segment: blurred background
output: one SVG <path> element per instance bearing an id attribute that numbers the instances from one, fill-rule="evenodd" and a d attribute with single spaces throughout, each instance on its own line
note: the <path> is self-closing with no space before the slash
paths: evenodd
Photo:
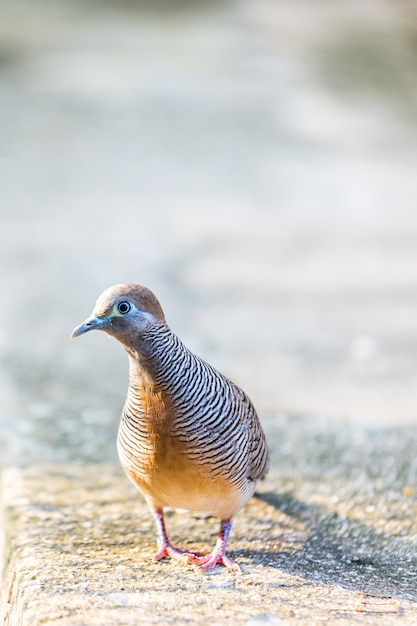
<path id="1" fill-rule="evenodd" d="M 151 288 L 159 298 L 172 328 L 188 346 L 242 386 L 252 398 L 266 427 L 281 419 L 337 420 L 374 425 L 409 425 L 417 422 L 417 5 L 414 0 L 333 0 L 87 1 L 3 0 L 0 6 L 0 282 L 0 461 L 115 459 L 115 435 L 127 384 L 127 359 L 120 346 L 97 332 L 71 343 L 70 333 L 90 312 L 100 291 L 117 282 L 139 282 Z"/>

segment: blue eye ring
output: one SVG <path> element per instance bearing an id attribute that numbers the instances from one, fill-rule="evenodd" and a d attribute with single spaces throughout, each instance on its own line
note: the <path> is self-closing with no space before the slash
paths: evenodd
<path id="1" fill-rule="evenodd" d="M 117 308 L 118 312 L 122 315 L 126 315 L 131 309 L 131 305 L 129 302 L 125 301 L 122 301 L 117 304 Z"/>

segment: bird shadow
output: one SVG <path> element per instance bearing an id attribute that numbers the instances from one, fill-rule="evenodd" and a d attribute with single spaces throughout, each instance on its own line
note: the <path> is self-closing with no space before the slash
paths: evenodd
<path id="1" fill-rule="evenodd" d="M 290 533 L 282 529 L 281 536 L 275 534 L 274 548 L 268 548 L 268 533 L 262 535 L 265 539 L 266 548 L 245 550 L 238 553 L 258 562 L 310 581 L 339 586 L 366 594 L 405 599 L 417 603 L 417 550 L 412 540 L 407 537 L 395 535 L 339 514 L 327 508 L 298 499 L 289 494 L 268 491 L 254 494 L 256 499 L 280 512 L 289 527 Z M 295 532 L 291 541 L 291 526 L 300 528 Z"/>

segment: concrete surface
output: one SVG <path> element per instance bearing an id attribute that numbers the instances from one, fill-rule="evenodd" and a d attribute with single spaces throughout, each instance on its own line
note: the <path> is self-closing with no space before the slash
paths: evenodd
<path id="1" fill-rule="evenodd" d="M 372 1 L 270 0 L 167 4 L 160 0 L 153 3 L 5 2 L 0 6 L 0 285 L 0 419 L 2 607 L 5 624 L 113 624 L 195 622 L 267 624 L 284 623 L 415 623 L 416 581 L 417 261 L 416 4 L 409 1 Z M 145 508 L 118 468 L 114 442 L 127 379 L 127 360 L 119 346 L 98 334 L 71 344 L 69 333 L 89 313 L 100 290 L 122 280 L 143 282 L 158 294 L 172 328 L 195 351 L 239 383 L 252 397 L 267 431 L 273 457 L 271 476 L 236 522 L 229 546 L 244 570 L 238 579 L 220 569 L 208 575 L 167 563 L 149 565 L 155 537 Z M 215 521 L 175 514 L 168 520 L 179 539 L 187 535 L 199 545 L 216 536 Z"/>
<path id="2" fill-rule="evenodd" d="M 145 504 L 120 471 L 118 464 L 75 464 L 13 468 L 3 471 L 2 512 L 7 531 L 3 605 L 6 625 L 203 623 L 224 624 L 354 624 L 358 623 L 411 624 L 416 623 L 417 509 L 415 482 L 411 486 L 403 469 L 415 463 L 416 433 L 409 433 L 400 458 L 392 452 L 399 449 L 390 433 L 383 437 L 361 430 L 354 433 L 344 427 L 326 428 L 317 443 L 317 425 L 310 429 L 299 423 L 281 425 L 267 424 L 270 438 L 275 443 L 273 471 L 235 522 L 229 544 L 230 555 L 241 565 L 242 574 L 234 574 L 220 567 L 204 575 L 197 567 L 168 562 L 151 563 L 155 547 L 153 522 Z M 167 523 L 174 543 L 206 550 L 216 539 L 218 521 L 184 512 L 168 514 Z M 325 451 L 334 453 L 322 459 Z"/>

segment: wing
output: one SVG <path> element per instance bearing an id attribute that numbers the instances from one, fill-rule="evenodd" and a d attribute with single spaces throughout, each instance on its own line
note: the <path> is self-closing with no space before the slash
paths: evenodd
<path id="1" fill-rule="evenodd" d="M 269 467 L 269 453 L 264 432 L 255 409 L 251 401 L 242 389 L 233 383 L 229 381 L 234 393 L 238 410 L 238 418 L 241 422 L 241 426 L 247 431 L 248 439 L 248 463 L 247 467 L 248 473 L 247 478 L 253 482 L 264 477 L 268 471 Z"/>

